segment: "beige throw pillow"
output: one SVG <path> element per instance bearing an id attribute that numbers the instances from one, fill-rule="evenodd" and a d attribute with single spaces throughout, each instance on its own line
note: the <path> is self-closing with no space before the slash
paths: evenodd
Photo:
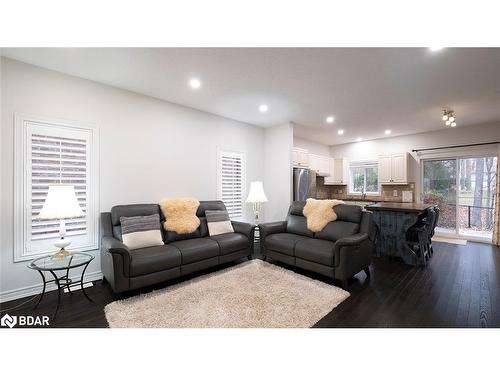
<path id="1" fill-rule="evenodd" d="M 217 234 L 233 233 L 234 231 L 228 212 L 225 210 L 206 210 L 205 215 L 207 220 L 207 224 L 210 236 L 219 235 Z"/>
<path id="2" fill-rule="evenodd" d="M 180 234 L 184 234 L 193 233 L 200 226 L 200 219 L 195 215 L 200 204 L 198 200 L 194 198 L 180 198 L 176 199 L 164 199 L 159 203 L 166 220 L 163 225 L 166 231 L 174 231 Z"/>
<path id="3" fill-rule="evenodd" d="M 123 243 L 131 250 L 148 247 L 164 245 L 160 229 L 160 218 L 158 214 L 148 216 L 120 217 L 122 236 Z"/>

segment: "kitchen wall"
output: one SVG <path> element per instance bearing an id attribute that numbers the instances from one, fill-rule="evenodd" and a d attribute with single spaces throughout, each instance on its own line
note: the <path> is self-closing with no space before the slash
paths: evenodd
<path id="1" fill-rule="evenodd" d="M 246 153 L 247 186 L 253 180 L 263 180 L 270 201 L 265 205 L 273 218 L 282 215 L 285 201 L 290 199 L 290 163 L 291 131 L 289 125 L 265 130 L 261 128 L 105 85 L 29 65 L 1 57 L 1 174 L 0 298 L 4 300 L 34 293 L 40 284 L 39 275 L 26 267 L 26 262 L 13 263 L 13 201 L 14 113 L 18 112 L 43 117 L 93 124 L 100 130 L 100 211 L 106 211 L 117 204 L 158 202 L 163 197 L 194 196 L 201 200 L 216 199 L 216 148 L 241 151 Z M 86 271 L 90 276 L 99 277 L 100 271 L 98 252 L 92 251 L 96 258 Z M 253 221 L 251 206 L 246 205 L 246 220 Z M 272 165 L 272 170 L 265 169 Z"/>
<path id="2" fill-rule="evenodd" d="M 416 199 L 415 192 L 415 183 L 409 183 L 411 184 L 399 185 L 381 185 L 381 191 L 379 195 L 367 195 L 365 200 L 381 201 L 394 202 L 402 202 L 402 191 L 411 191 L 413 196 L 414 201 Z M 329 197 L 334 199 L 351 200 L 362 200 L 363 198 L 359 195 L 347 194 L 347 186 L 324 186 L 330 188 L 328 193 Z"/>
<path id="3" fill-rule="evenodd" d="M 391 137 L 375 140 L 330 146 L 331 157 L 346 157 L 349 161 L 377 159 L 378 155 L 393 153 L 410 152 L 410 181 L 415 182 L 414 191 L 414 196 L 417 200 L 420 196 L 421 184 L 420 162 L 421 158 L 430 157 L 439 157 L 445 155 L 460 155 L 489 153 L 493 152 L 498 154 L 499 150 L 499 146 L 479 147 L 466 149 L 462 148 L 450 150 L 444 150 L 433 153 L 425 153 L 418 155 L 410 151 L 414 149 L 438 147 L 452 145 L 457 145 L 500 141 L 500 123 L 493 123 L 489 124 L 483 124 L 453 128 L 443 128 L 443 130 L 428 132 L 405 136 Z M 393 188 L 388 186 L 383 189 L 383 196 L 391 198 Z M 400 190 L 406 190 L 412 186 L 406 186 Z"/>

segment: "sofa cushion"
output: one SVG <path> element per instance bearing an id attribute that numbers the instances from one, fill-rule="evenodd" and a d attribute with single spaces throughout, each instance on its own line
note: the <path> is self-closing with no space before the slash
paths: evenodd
<path id="1" fill-rule="evenodd" d="M 209 238 L 196 238 L 194 239 L 189 239 L 170 243 L 171 246 L 174 246 L 180 250 L 182 258 L 181 259 L 182 265 L 206 259 L 219 256 L 219 246 L 217 242 Z"/>
<path id="2" fill-rule="evenodd" d="M 302 259 L 313 262 L 318 263 L 332 267 L 334 266 L 334 242 L 318 239 L 304 239 L 297 242 L 295 246 L 295 256 Z"/>
<path id="3" fill-rule="evenodd" d="M 265 241 L 265 248 L 271 250 L 276 251 L 290 256 L 294 256 L 294 251 L 295 245 L 298 241 L 303 240 L 308 238 L 297 234 L 285 233 L 277 233 L 266 236 Z"/>
<path id="4" fill-rule="evenodd" d="M 249 246 L 249 241 L 248 237 L 240 233 L 224 233 L 226 234 L 221 234 L 209 237 L 213 240 L 217 242 L 220 248 L 220 255 L 224 255 L 248 248 Z"/>
<path id="5" fill-rule="evenodd" d="M 355 205 L 340 204 L 333 208 L 337 216 L 337 220 L 351 222 L 359 224 L 361 222 L 362 210 L 361 206 Z"/>
<path id="6" fill-rule="evenodd" d="M 199 226 L 193 233 L 181 234 L 176 233 L 178 232 L 172 231 L 166 231 L 162 228 L 163 230 L 165 243 L 172 243 L 172 242 L 185 240 L 199 238 L 201 237 L 201 229 Z"/>
<path id="7" fill-rule="evenodd" d="M 145 248 L 137 249 L 131 252 L 130 269 L 130 276 L 138 276 L 165 270 L 180 266 L 181 262 L 181 252 L 176 248 L 169 245 L 163 245 L 161 246 L 147 247 Z"/>
<path id="8" fill-rule="evenodd" d="M 205 211 L 208 210 L 226 210 L 226 208 L 223 202 L 221 201 L 215 200 L 217 201 L 200 201 L 200 204 L 197 210 L 196 215 L 199 217 L 205 217 Z"/>
<path id="9" fill-rule="evenodd" d="M 322 239 L 334 242 L 341 238 L 349 236 L 355 234 L 359 232 L 359 224 L 351 222 L 341 221 L 337 220 L 329 223 L 327 225 L 322 231 L 315 233 L 315 238 Z"/>
<path id="10" fill-rule="evenodd" d="M 287 218 L 287 232 L 300 235 L 309 237 L 313 237 L 313 232 L 308 229 L 307 226 L 307 219 L 303 216 L 289 214 Z"/>

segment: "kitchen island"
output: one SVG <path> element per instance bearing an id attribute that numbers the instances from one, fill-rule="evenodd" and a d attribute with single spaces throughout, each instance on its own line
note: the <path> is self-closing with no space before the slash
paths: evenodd
<path id="1" fill-rule="evenodd" d="M 434 206 L 430 204 L 412 203 L 381 202 L 369 205 L 364 208 L 373 212 L 373 218 L 379 229 L 379 235 L 376 247 L 376 252 L 378 256 L 385 255 L 401 258 L 406 264 L 413 265 L 418 265 L 418 258 L 415 252 L 408 245 L 406 239 L 406 233 L 409 228 L 417 222 L 419 216 L 424 214 L 427 209 Z"/>

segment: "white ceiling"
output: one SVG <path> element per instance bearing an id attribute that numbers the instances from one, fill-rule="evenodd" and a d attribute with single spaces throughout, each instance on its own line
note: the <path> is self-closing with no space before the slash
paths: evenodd
<path id="1" fill-rule="evenodd" d="M 329 145 L 351 142 L 357 138 L 372 139 L 384 137 L 384 129 L 392 129 L 392 136 L 442 129 L 441 108 L 445 106 L 456 110 L 458 127 L 500 120 L 500 49 L 471 48 L 447 48 L 435 53 L 426 48 L 148 48 L 2 48 L 2 55 L 39 66 L 166 100 L 244 122 L 265 127 L 290 122 L 294 123 L 295 135 Z M 202 87 L 196 92 L 189 87 L 188 80 L 193 77 L 201 79 Z M 258 106 L 264 102 L 270 107 L 267 113 L 259 113 Z M 335 124 L 325 124 L 326 115 L 335 115 Z M 337 133 L 338 128 L 346 132 L 341 137 Z"/>

